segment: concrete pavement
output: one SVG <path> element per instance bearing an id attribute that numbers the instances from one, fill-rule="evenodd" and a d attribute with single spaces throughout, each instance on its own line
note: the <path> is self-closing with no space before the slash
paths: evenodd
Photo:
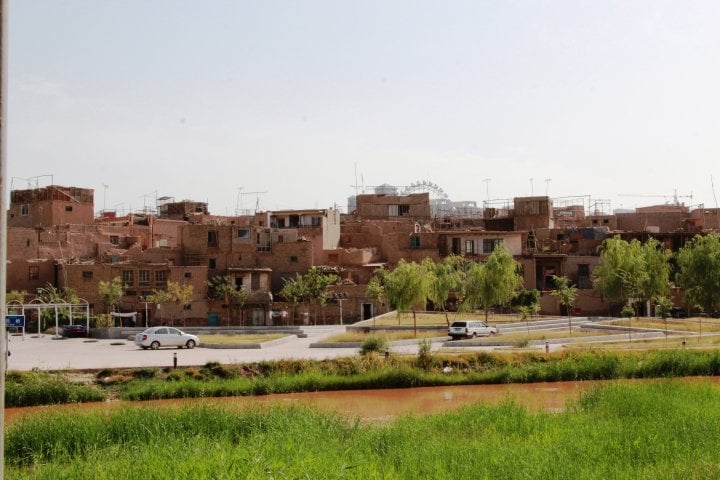
<path id="1" fill-rule="evenodd" d="M 260 349 L 216 349 L 196 348 L 192 350 L 171 348 L 166 348 L 155 351 L 139 349 L 131 340 L 92 340 L 80 338 L 54 339 L 50 334 L 39 337 L 30 335 L 9 337 L 9 350 L 11 354 L 8 360 L 8 369 L 25 371 L 34 369 L 49 370 L 154 367 L 173 366 L 173 354 L 177 354 L 178 366 L 197 366 L 213 361 L 226 364 L 285 359 L 322 359 L 356 355 L 358 349 L 336 348 L 309 348 L 310 344 L 332 335 L 344 332 L 345 326 L 311 326 L 302 328 L 308 336 L 304 338 L 292 337 L 286 342 Z"/>

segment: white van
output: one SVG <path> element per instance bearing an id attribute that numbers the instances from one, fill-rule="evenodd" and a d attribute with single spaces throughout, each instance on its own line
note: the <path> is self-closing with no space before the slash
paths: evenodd
<path id="1" fill-rule="evenodd" d="M 448 330 L 448 335 L 454 340 L 461 338 L 474 338 L 478 336 L 489 336 L 497 334 L 497 328 L 489 326 L 483 321 L 455 321 L 450 326 Z"/>

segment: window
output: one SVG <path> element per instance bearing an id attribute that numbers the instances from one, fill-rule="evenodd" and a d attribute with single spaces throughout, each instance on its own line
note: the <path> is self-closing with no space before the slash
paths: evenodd
<path id="1" fill-rule="evenodd" d="M 603 219 L 603 224 L 605 225 L 609 224 L 609 219 Z"/>
<path id="2" fill-rule="evenodd" d="M 419 236 L 414 235 L 410 237 L 410 248 L 413 249 L 420 249 L 421 245 L 420 238 Z"/>
<path id="3" fill-rule="evenodd" d="M 166 286 L 167 282 L 167 272 L 163 270 L 157 270 L 159 271 L 155 271 L 155 286 L 158 287 L 162 287 Z"/>
<path id="4" fill-rule="evenodd" d="M 583 289 L 589 289 L 593 288 L 592 283 L 590 276 L 590 271 L 589 264 L 578 264 L 578 288 Z"/>
<path id="5" fill-rule="evenodd" d="M 260 287 L 260 275 L 257 273 L 252 273 L 251 276 L 251 290 L 255 291 L 256 289 L 257 291 Z"/>
<path id="6" fill-rule="evenodd" d="M 475 241 L 473 240 L 465 240 L 465 254 L 470 255 L 474 255 L 475 253 Z"/>
<path id="7" fill-rule="evenodd" d="M 109 240 L 112 245 L 119 245 L 119 236 L 117 235 L 110 235 Z"/>
<path id="8" fill-rule="evenodd" d="M 183 306 L 183 310 L 190 311 L 192 309 L 192 305 L 190 304 L 186 304 L 184 305 Z"/>
<path id="9" fill-rule="evenodd" d="M 238 290 L 242 290 L 243 282 L 243 278 L 240 276 L 236 277 L 235 278 L 235 288 Z"/>
<path id="10" fill-rule="evenodd" d="M 28 216 L 29 214 L 29 204 L 22 204 L 20 210 L 21 216 Z"/>
<path id="11" fill-rule="evenodd" d="M 82 274 L 82 278 L 85 279 L 89 280 L 93 278 L 93 271 L 83 271 Z"/>
<path id="12" fill-rule="evenodd" d="M 29 280 L 39 280 L 39 266 L 35 265 L 31 265 L 30 267 L 29 265 Z"/>
<path id="13" fill-rule="evenodd" d="M 249 239 L 250 237 L 250 230 L 248 229 L 238 229 L 237 232 L 237 238 L 245 239 Z"/>
<path id="14" fill-rule="evenodd" d="M 502 245 L 504 240 L 500 239 L 484 239 L 483 242 L 483 253 L 490 254 L 498 247 Z"/>
<path id="15" fill-rule="evenodd" d="M 216 259 L 214 258 L 209 258 L 208 261 L 208 268 L 211 269 L 216 269 Z"/>
<path id="16" fill-rule="evenodd" d="M 398 216 L 398 205 L 391 205 L 387 206 L 389 207 L 388 215 L 391 216 Z"/>
<path id="17" fill-rule="evenodd" d="M 73 211 L 73 207 L 71 206 L 65 206 L 65 211 L 67 212 L 71 212 Z"/>
<path id="18" fill-rule="evenodd" d="M 313 216 L 312 218 L 311 216 L 311 226 L 320 226 L 322 222 L 322 218 L 317 216 Z"/>
<path id="19" fill-rule="evenodd" d="M 399 216 L 408 215 L 410 212 L 410 206 L 408 205 L 398 205 L 398 214 Z"/>
<path id="20" fill-rule="evenodd" d="M 189 279 L 192 278 L 192 273 L 190 272 L 184 272 L 184 277 L 185 279 Z"/>
<path id="21" fill-rule="evenodd" d="M 134 286 L 134 272 L 131 270 L 123 270 L 122 273 L 122 278 L 123 286 Z"/>
<path id="22" fill-rule="evenodd" d="M 216 231 L 208 231 L 207 241 L 208 245 L 208 247 L 218 247 L 218 232 Z"/>
<path id="23" fill-rule="evenodd" d="M 296 256 L 290 256 L 290 262 L 298 262 L 298 257 Z"/>
<path id="24" fill-rule="evenodd" d="M 149 287 L 150 285 L 150 271 L 148 270 L 140 270 L 138 273 L 138 285 L 141 287 Z"/>

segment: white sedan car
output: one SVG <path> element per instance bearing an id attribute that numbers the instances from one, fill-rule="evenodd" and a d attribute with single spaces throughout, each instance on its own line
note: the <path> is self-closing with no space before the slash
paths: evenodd
<path id="1" fill-rule="evenodd" d="M 151 327 L 140 333 L 136 334 L 134 343 L 144 349 L 150 348 L 156 350 L 162 347 L 176 347 L 181 348 L 184 346 L 191 349 L 200 343 L 197 336 L 185 333 L 176 328 L 170 327 Z"/>

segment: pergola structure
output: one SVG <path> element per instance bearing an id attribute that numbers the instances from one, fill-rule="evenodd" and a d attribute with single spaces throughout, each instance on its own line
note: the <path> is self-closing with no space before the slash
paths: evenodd
<path id="1" fill-rule="evenodd" d="M 41 327 L 42 323 L 41 318 L 41 311 L 51 309 L 54 311 L 55 323 L 55 336 L 59 336 L 59 311 L 65 308 L 68 312 L 70 325 L 73 325 L 76 315 L 83 315 L 86 323 L 86 331 L 89 332 L 90 310 L 90 306 L 86 299 L 79 299 L 80 303 L 69 303 L 61 299 L 55 299 L 49 303 L 36 298 L 26 304 L 22 304 L 14 302 L 8 303 L 6 313 L 14 312 L 18 312 L 25 316 L 26 311 L 37 311 L 38 321 L 38 336 L 42 335 Z M 23 336 L 25 333 L 25 327 L 23 327 Z"/>

